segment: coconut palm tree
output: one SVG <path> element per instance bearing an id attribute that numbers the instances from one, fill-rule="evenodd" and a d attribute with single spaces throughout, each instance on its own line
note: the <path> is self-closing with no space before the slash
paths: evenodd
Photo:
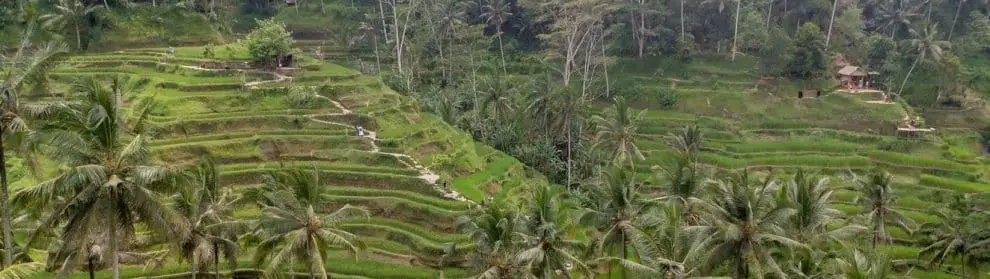
<path id="1" fill-rule="evenodd" d="M 669 133 L 666 139 L 667 144 L 677 152 L 679 152 L 692 161 L 696 159 L 698 152 L 700 152 L 704 145 L 704 133 L 695 125 L 689 125 L 684 127 L 679 131 L 675 133 Z"/>
<path id="2" fill-rule="evenodd" d="M 543 278 L 553 278 L 555 274 L 570 273 L 572 268 L 584 274 L 590 274 L 590 269 L 573 253 L 584 249 L 581 241 L 566 238 L 576 225 L 571 219 L 572 205 L 567 202 L 560 193 L 545 184 L 533 188 L 527 202 L 528 211 L 521 220 L 523 240 L 525 248 L 516 255 L 516 261 L 521 264 L 536 277 Z"/>
<path id="3" fill-rule="evenodd" d="M 504 25 L 512 15 L 510 3 L 504 0 L 490 0 L 487 4 L 483 6 L 483 12 L 481 16 L 486 22 L 486 23 L 495 27 L 496 31 L 496 36 L 499 43 L 500 56 L 503 73 L 507 73 L 504 55 L 504 49 L 502 39 L 503 32 L 502 31 L 502 25 Z"/>
<path id="4" fill-rule="evenodd" d="M 489 111 L 492 116 L 497 119 L 508 119 L 512 114 L 515 109 L 513 97 L 520 85 L 513 85 L 511 81 L 502 76 L 494 76 L 483 80 L 487 88 L 484 99 L 481 104 L 484 111 Z"/>
<path id="5" fill-rule="evenodd" d="M 784 228 L 788 219 L 794 214 L 794 209 L 779 206 L 774 200 L 782 185 L 770 175 L 759 184 L 752 186 L 747 170 L 739 174 L 729 174 L 727 179 L 711 180 L 709 199 L 703 206 L 706 216 L 704 224 L 691 228 L 701 235 L 710 235 L 710 252 L 708 256 L 709 268 L 728 262 L 734 278 L 748 278 L 752 275 L 761 278 L 766 274 L 773 274 L 781 278 L 787 278 L 773 254 L 780 249 L 808 249 L 807 245 L 787 237 Z"/>
<path id="6" fill-rule="evenodd" d="M 794 213 L 791 217 L 791 223 L 789 227 L 793 232 L 793 239 L 811 245 L 823 245 L 831 242 L 835 243 L 849 238 L 867 229 L 858 225 L 848 224 L 831 230 L 829 226 L 841 221 L 843 216 L 842 212 L 831 207 L 832 190 L 829 186 L 829 179 L 825 177 L 799 169 L 787 183 L 785 189 L 787 206 L 794 209 Z"/>
<path id="7" fill-rule="evenodd" d="M 258 245 L 254 258 L 255 263 L 260 266 L 267 261 L 266 273 L 275 275 L 280 267 L 292 267 L 296 260 L 304 263 L 311 278 L 328 278 L 325 261 L 330 246 L 341 246 L 354 255 L 365 246 L 358 240 L 355 235 L 340 228 L 342 222 L 355 217 L 368 217 L 368 212 L 361 208 L 344 205 L 339 209 L 328 214 L 319 214 L 316 209 L 325 206 L 320 193 L 319 170 L 314 166 L 311 174 L 301 170 L 289 171 L 286 175 L 268 174 L 264 177 L 264 190 L 258 200 L 261 210 L 261 216 L 258 225 L 258 234 L 262 240 Z"/>
<path id="8" fill-rule="evenodd" d="M 657 180 L 665 187 L 666 193 L 666 197 L 672 204 L 681 207 L 678 211 L 683 214 L 684 221 L 690 225 L 695 225 L 699 222 L 697 213 L 694 205 L 703 202 L 698 198 L 701 193 L 704 180 L 704 175 L 700 165 L 692 161 L 689 156 L 682 154 L 674 157 L 674 161 L 667 165 L 653 167 L 660 170 Z"/>
<path id="9" fill-rule="evenodd" d="M 512 278 L 519 275 L 522 268 L 515 259 L 517 254 L 522 250 L 523 238 L 517 233 L 520 222 L 518 211 L 503 201 L 489 202 L 478 208 L 470 214 L 458 218 L 458 227 L 472 239 L 476 245 L 473 262 L 474 266 L 482 271 L 475 278 L 485 279 Z"/>
<path id="10" fill-rule="evenodd" d="M 612 163 L 617 166 L 628 163 L 628 167 L 634 168 L 636 160 L 641 160 L 646 159 L 636 144 L 634 137 L 637 133 L 638 125 L 644 115 L 645 110 L 633 115 L 626 101 L 622 96 L 615 97 L 613 106 L 605 111 L 604 115 L 595 115 L 590 119 L 594 124 L 597 131 L 595 135 L 595 143 L 592 148 L 603 146 L 613 155 Z"/>
<path id="11" fill-rule="evenodd" d="M 43 208 L 53 204 L 57 207 L 42 223 L 38 232 L 61 226 L 62 232 L 62 246 L 58 257 L 48 259 L 61 264 L 63 273 L 70 271 L 84 257 L 86 246 L 95 243 L 107 248 L 114 279 L 119 278 L 120 253 L 134 236 L 134 227 L 139 220 L 151 232 L 166 239 L 183 238 L 186 231 L 177 217 L 161 200 L 162 194 L 174 192 L 179 180 L 179 171 L 170 167 L 151 164 L 147 138 L 143 134 L 144 122 L 150 110 L 150 104 L 137 108 L 135 114 L 128 116 L 122 106 L 124 96 L 144 86 L 147 80 L 133 82 L 127 76 L 114 76 L 106 86 L 94 78 L 80 80 L 74 86 L 75 97 L 34 114 L 45 123 L 39 130 L 49 156 L 65 168 L 54 178 L 17 192 L 13 201 Z M 31 247 L 37 237 L 31 236 L 26 246 Z"/>
<path id="12" fill-rule="evenodd" d="M 2 270 L 0 270 L 0 279 L 23 279 L 32 278 L 36 272 L 41 271 L 44 266 L 44 264 L 36 262 L 29 262 L 27 263 L 20 263 L 9 266 Z"/>
<path id="13" fill-rule="evenodd" d="M 904 79 L 898 91 L 898 96 L 902 93 L 907 81 L 910 77 L 918 63 L 923 60 L 937 63 L 941 62 L 943 50 L 951 47 L 951 44 L 947 41 L 940 40 L 938 35 L 937 24 L 933 24 L 928 26 L 920 33 L 914 30 L 909 30 L 913 38 L 908 41 L 908 45 L 913 50 L 917 52 L 917 56 Z M 939 94 L 939 99 L 942 94 Z"/>
<path id="14" fill-rule="evenodd" d="M 785 198 L 781 200 L 784 207 L 792 208 L 795 212 L 789 219 L 787 228 L 794 239 L 817 249 L 791 251 L 787 254 L 794 260 L 790 262 L 789 272 L 802 278 L 813 278 L 830 272 L 823 263 L 834 261 L 834 254 L 831 250 L 834 244 L 843 244 L 842 241 L 858 235 L 868 229 L 858 225 L 843 223 L 843 213 L 831 207 L 832 190 L 829 186 L 829 179 L 800 169 L 787 182 L 782 193 Z M 834 229 L 829 227 L 836 224 L 844 224 Z"/>
<path id="15" fill-rule="evenodd" d="M 892 278 L 894 275 L 889 257 L 883 254 L 868 254 L 856 249 L 848 249 L 837 261 L 838 270 L 842 272 L 841 275 L 848 279 L 879 279 Z"/>
<path id="16" fill-rule="evenodd" d="M 241 200 L 229 189 L 221 189 L 219 185 L 219 171 L 212 160 L 207 159 L 198 163 L 188 174 L 191 188 L 187 191 L 181 191 L 173 196 L 172 203 L 175 211 L 181 215 L 190 231 L 185 238 L 178 241 L 181 255 L 190 262 L 192 278 L 196 278 L 199 271 L 199 263 L 213 261 L 215 269 L 215 276 L 219 278 L 220 274 L 219 266 L 220 252 L 225 253 L 232 264 L 236 264 L 235 254 L 239 248 L 235 237 L 247 227 L 246 222 L 233 219 L 233 212 Z"/>
<path id="17" fill-rule="evenodd" d="M 82 0 L 60 0 L 54 5 L 54 9 L 52 13 L 44 15 L 40 18 L 48 28 L 64 28 L 68 25 L 71 25 L 75 34 L 77 43 L 76 47 L 77 51 L 82 49 L 81 42 L 81 26 L 85 17 L 93 13 L 101 7 L 96 5 L 88 6 Z"/>
<path id="18" fill-rule="evenodd" d="M 864 206 L 871 223 L 872 237 L 872 244 L 875 248 L 879 242 L 889 240 L 890 236 L 886 228 L 888 224 L 893 224 L 909 232 L 913 231 L 917 225 L 913 221 L 892 207 L 897 199 L 893 192 L 893 188 L 891 184 L 892 175 L 881 169 L 875 169 L 864 179 L 857 181 L 858 187 L 861 194 L 861 202 Z"/>
<path id="19" fill-rule="evenodd" d="M 659 218 L 647 218 L 643 221 L 645 229 L 631 234 L 632 248 L 638 256 L 639 263 L 631 260 L 613 259 L 611 260 L 621 262 L 624 268 L 645 278 L 666 278 L 679 279 L 696 277 L 700 275 L 700 269 L 708 248 L 705 237 L 688 230 L 687 224 L 683 218 L 682 208 L 676 204 L 668 204 L 656 215 L 651 214 L 646 216 Z"/>
<path id="20" fill-rule="evenodd" d="M 967 270 L 979 267 L 972 259 L 983 250 L 990 247 L 990 239 L 985 231 L 985 224 L 989 220 L 987 215 L 973 211 L 972 201 L 969 196 L 958 197 L 949 207 L 936 210 L 937 215 L 942 219 L 941 224 L 926 224 L 923 229 L 929 234 L 933 242 L 919 251 L 919 255 L 929 257 L 929 264 L 938 268 L 951 257 L 958 257 L 962 264 L 960 278 L 967 278 Z"/>
<path id="21" fill-rule="evenodd" d="M 873 19 L 877 22 L 874 24 L 877 28 L 877 32 L 885 28 L 889 30 L 891 39 L 895 39 L 898 30 L 902 28 L 909 30 L 911 30 L 912 20 L 920 15 L 916 11 L 916 7 L 911 4 L 909 0 L 890 0 L 878 5 L 877 16 Z"/>
<path id="22" fill-rule="evenodd" d="M 628 259 L 627 255 L 630 236 L 636 233 L 640 224 L 639 219 L 650 213 L 649 209 L 657 204 L 640 192 L 642 184 L 635 180 L 635 176 L 621 168 L 617 168 L 607 172 L 602 173 L 581 186 L 584 193 L 582 205 L 584 207 L 582 215 L 582 222 L 594 226 L 600 234 L 593 246 L 597 254 L 604 254 L 603 250 L 611 248 L 619 248 L 620 259 Z"/>
<path id="23" fill-rule="evenodd" d="M 35 24 L 30 24 L 16 52 L 4 63 L 0 65 L 0 109 L 0 188 L 0 210 L 2 210 L 2 233 L 4 252 L 3 266 L 10 266 L 13 259 L 13 250 L 11 227 L 11 210 L 9 206 L 9 193 L 4 144 L 4 137 L 9 135 L 16 140 L 24 135 L 28 128 L 21 116 L 21 105 L 18 100 L 18 93 L 30 86 L 37 88 L 46 88 L 48 72 L 66 58 L 67 48 L 62 44 L 50 42 L 42 47 L 35 49 L 30 48 L 29 38 Z"/>

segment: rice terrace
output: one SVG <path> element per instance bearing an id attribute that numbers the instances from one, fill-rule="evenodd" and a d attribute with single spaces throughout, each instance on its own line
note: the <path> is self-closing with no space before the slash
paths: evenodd
<path id="1" fill-rule="evenodd" d="M 0 279 L 55 278 L 845 278 L 990 278 L 990 72 L 990 3 L 962 0 L 528 0 L 0 0 L 0 183 L 0 260 Z"/>

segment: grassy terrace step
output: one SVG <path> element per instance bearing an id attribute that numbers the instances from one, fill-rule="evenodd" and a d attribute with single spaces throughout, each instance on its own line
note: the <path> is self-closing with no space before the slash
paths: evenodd
<path id="1" fill-rule="evenodd" d="M 334 196 L 367 197 L 365 198 L 381 198 L 400 199 L 415 202 L 420 204 L 427 205 L 440 209 L 452 212 L 462 212 L 471 209 L 472 205 L 469 203 L 438 198 L 432 195 L 424 195 L 411 192 L 390 190 L 370 189 L 336 186 L 324 188 L 323 193 Z"/>
<path id="2" fill-rule="evenodd" d="M 876 162 L 895 167 L 906 167 L 922 169 L 949 171 L 963 173 L 971 173 L 981 170 L 978 166 L 964 164 L 946 160 L 935 159 L 894 152 L 878 151 L 868 151 L 863 153 L 872 159 Z"/>
<path id="3" fill-rule="evenodd" d="M 968 192 L 990 192 L 990 185 L 986 184 L 965 181 L 923 174 L 920 177 L 920 183 L 924 185 L 932 186 L 948 190 Z"/>
<path id="4" fill-rule="evenodd" d="M 770 141 L 727 145 L 726 150 L 735 153 L 763 153 L 786 152 L 811 152 L 834 153 L 854 153 L 859 150 L 863 149 L 863 146 L 855 144 L 837 141 L 809 141 Z"/>
<path id="5" fill-rule="evenodd" d="M 368 173 L 389 174 L 410 176 L 414 177 L 420 175 L 420 171 L 413 169 L 409 169 L 373 166 L 366 165 L 334 163 L 318 161 L 298 161 L 276 162 L 269 161 L 260 163 L 246 163 L 221 165 L 220 170 L 227 172 L 234 172 L 247 170 L 266 169 L 299 168 L 311 168 L 315 167 L 324 170 L 342 171 Z"/>
<path id="6" fill-rule="evenodd" d="M 466 213 L 465 211 L 451 211 L 433 206 L 399 198 L 389 197 L 344 196 L 325 194 L 324 199 L 330 203 L 331 208 L 335 209 L 344 204 L 348 204 L 365 208 L 374 216 L 398 220 L 422 225 L 428 230 L 445 233 L 453 233 L 457 231 L 456 221 L 458 217 Z"/>
<path id="7" fill-rule="evenodd" d="M 370 217 L 366 219 L 360 218 L 345 221 L 341 226 L 345 228 L 352 228 L 361 229 L 363 235 L 380 235 L 373 232 L 383 230 L 392 233 L 396 233 L 421 239 L 438 247 L 445 243 L 457 243 L 459 246 L 463 244 L 469 244 L 471 240 L 468 235 L 460 234 L 447 234 L 435 232 L 418 225 L 395 220 L 377 217 Z"/>
<path id="8" fill-rule="evenodd" d="M 154 130 L 160 137 L 190 136 L 208 134 L 214 134 L 218 131 L 229 132 L 251 132 L 269 130 L 287 130 L 320 129 L 338 130 L 345 129 L 354 129 L 351 126 L 317 122 L 306 116 L 298 115 L 267 115 L 265 116 L 244 116 L 204 119 L 179 120 L 157 124 Z"/>
<path id="9" fill-rule="evenodd" d="M 873 144 L 886 140 L 890 140 L 896 138 L 891 136 L 886 136 L 841 130 L 821 128 L 798 128 L 796 129 L 763 129 L 745 130 L 741 132 L 745 135 L 755 137 L 766 136 L 789 137 L 803 136 L 826 137 L 826 138 L 835 139 L 847 142 Z"/>
<path id="10" fill-rule="evenodd" d="M 238 117 L 259 116 L 286 115 L 306 115 L 319 114 L 338 113 L 341 111 L 333 107 L 327 107 L 329 108 L 317 109 L 291 109 L 269 110 L 258 111 L 250 110 L 216 113 L 202 113 L 168 116 L 152 116 L 148 118 L 153 122 L 167 122 L 174 121 L 179 119 L 184 120 L 218 119 Z"/>
<path id="11" fill-rule="evenodd" d="M 192 141 L 177 141 L 174 143 L 157 145 L 154 151 L 163 152 L 174 152 L 178 149 L 187 148 L 201 148 L 230 149 L 245 145 L 256 146 L 259 140 L 282 141 L 290 144 L 304 142 L 314 143 L 322 146 L 325 148 L 345 148 L 363 150 L 370 150 L 371 148 L 365 139 L 354 136 L 328 135 L 318 135 L 300 134 L 296 135 L 272 133 L 273 134 L 258 134 L 245 138 L 236 138 L 217 140 L 209 140 L 200 142 Z"/>
<path id="12" fill-rule="evenodd" d="M 434 189 L 432 185 L 417 177 L 402 175 L 375 173 L 368 173 L 348 171 L 319 170 L 321 180 L 338 185 L 348 185 L 348 187 L 359 187 L 369 189 L 397 191 L 406 191 L 422 195 L 436 197 L 440 197 L 440 193 Z M 222 172 L 221 184 L 226 185 L 255 185 L 261 183 L 260 176 L 280 168 L 272 168 L 270 169 L 256 169 Z M 313 170 L 309 167 L 301 167 L 300 169 L 305 172 L 310 172 Z M 329 188 L 333 187 L 328 185 Z"/>
<path id="13" fill-rule="evenodd" d="M 225 140 L 249 138 L 257 136 L 298 136 L 311 135 L 334 136 L 342 136 L 351 135 L 353 131 L 341 128 L 328 130 L 318 129 L 288 130 L 270 130 L 254 132 L 240 132 L 217 134 L 195 136 L 179 137 L 172 137 L 165 139 L 149 141 L 149 146 L 156 147 L 187 143 L 200 142 L 221 141 Z"/>

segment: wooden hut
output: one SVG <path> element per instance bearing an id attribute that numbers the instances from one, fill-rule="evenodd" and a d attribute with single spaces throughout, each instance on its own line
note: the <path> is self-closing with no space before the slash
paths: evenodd
<path id="1" fill-rule="evenodd" d="M 850 88 L 863 88 L 865 84 L 864 83 L 868 75 L 866 71 L 861 68 L 857 66 L 845 66 L 838 71 L 836 77 L 841 83 L 843 87 Z"/>

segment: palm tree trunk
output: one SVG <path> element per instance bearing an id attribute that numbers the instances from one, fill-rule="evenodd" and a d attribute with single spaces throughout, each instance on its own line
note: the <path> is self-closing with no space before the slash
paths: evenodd
<path id="1" fill-rule="evenodd" d="M 825 50 L 827 51 L 829 47 L 834 21 L 835 14 L 837 8 L 838 0 L 833 0 L 833 4 L 829 23 L 829 27 L 827 33 L 825 46 Z"/>
<path id="2" fill-rule="evenodd" d="M 902 83 L 897 93 L 899 97 L 902 93 L 907 81 L 911 75 L 916 66 L 923 56 L 923 52 L 921 55 L 920 53 L 914 62 L 913 62 L 911 67 L 909 71 L 902 82 Z"/>
<path id="3" fill-rule="evenodd" d="M 214 241 L 213 246 L 214 256 L 215 276 L 216 279 L 221 279 L 220 270 L 219 260 L 220 256 L 219 251 L 219 247 L 218 243 Z"/>
<path id="4" fill-rule="evenodd" d="M 95 279 L 95 274 L 93 258 L 91 255 L 87 257 L 88 264 L 88 268 L 89 278 L 91 279 Z"/>
<path id="5" fill-rule="evenodd" d="M 769 29 L 772 15 L 773 5 L 773 1 L 769 1 L 768 13 L 766 21 L 766 28 Z"/>
<path id="6" fill-rule="evenodd" d="M 77 21 L 74 26 L 75 26 L 76 39 L 77 43 L 77 50 L 81 50 L 81 40 L 79 23 Z"/>
<path id="7" fill-rule="evenodd" d="M 680 0 L 680 19 L 681 35 L 681 39 L 685 41 L 685 29 L 684 10 L 684 0 Z"/>
<path id="8" fill-rule="evenodd" d="M 507 73 L 505 60 L 504 57 L 504 51 L 502 37 L 502 33 L 500 25 L 496 25 L 497 33 L 497 38 L 499 42 L 499 48 L 500 52 L 501 64 L 503 70 L 503 74 Z"/>
<path id="9" fill-rule="evenodd" d="M 627 260 L 627 249 L 626 238 L 624 232 L 620 230 L 619 234 L 620 238 L 621 246 L 622 251 L 621 252 L 622 258 L 624 261 Z M 621 273 L 620 278 L 625 279 L 626 277 L 626 267 L 622 266 L 620 271 Z"/>
<path id="10" fill-rule="evenodd" d="M 4 252 L 3 267 L 11 266 L 12 260 L 12 253 L 13 249 L 12 245 L 11 222 L 11 212 L 9 204 L 9 191 L 6 167 L 5 165 L 6 161 L 3 144 L 3 127 L 0 125 L 0 185 L 2 193 L 0 193 L 0 208 L 2 208 L 2 232 Z"/>
<path id="11" fill-rule="evenodd" d="M 325 7 L 325 0 L 321 0 L 321 13 L 325 15 L 326 14 Z"/>
<path id="12" fill-rule="evenodd" d="M 967 0 L 957 0 L 959 1 L 959 5 L 958 5 L 953 19 L 952 24 L 950 27 L 950 30 L 947 36 L 947 41 L 951 41 L 954 31 L 955 26 L 956 26 L 959 15 L 963 6 L 966 1 Z"/>
<path id="13" fill-rule="evenodd" d="M 731 59 L 734 62 L 737 50 L 738 26 L 741 7 L 741 1 L 743 0 L 736 0 L 737 4 L 736 15 L 735 19 L 734 34 L 732 50 Z"/>
<path id="14" fill-rule="evenodd" d="M 387 41 L 388 36 L 387 31 L 387 27 L 384 14 L 383 1 L 385 0 L 378 0 L 379 9 L 381 22 L 382 22 L 382 32 L 384 36 L 383 39 L 384 37 Z"/>
<path id="15" fill-rule="evenodd" d="M 191 277 L 192 279 L 196 279 L 199 270 L 198 265 L 199 261 L 199 257 L 198 253 L 194 251 L 192 254 L 191 265 Z"/>
<path id="16" fill-rule="evenodd" d="M 119 263 L 117 247 L 117 226 L 116 217 L 113 213 L 108 219 L 110 225 L 109 228 L 109 240 L 110 253 L 110 258 L 112 269 L 112 279 L 119 279 L 120 277 Z M 115 190 L 111 190 L 115 192 L 111 194 L 112 196 L 110 200 L 116 201 L 115 197 L 116 195 Z"/>

